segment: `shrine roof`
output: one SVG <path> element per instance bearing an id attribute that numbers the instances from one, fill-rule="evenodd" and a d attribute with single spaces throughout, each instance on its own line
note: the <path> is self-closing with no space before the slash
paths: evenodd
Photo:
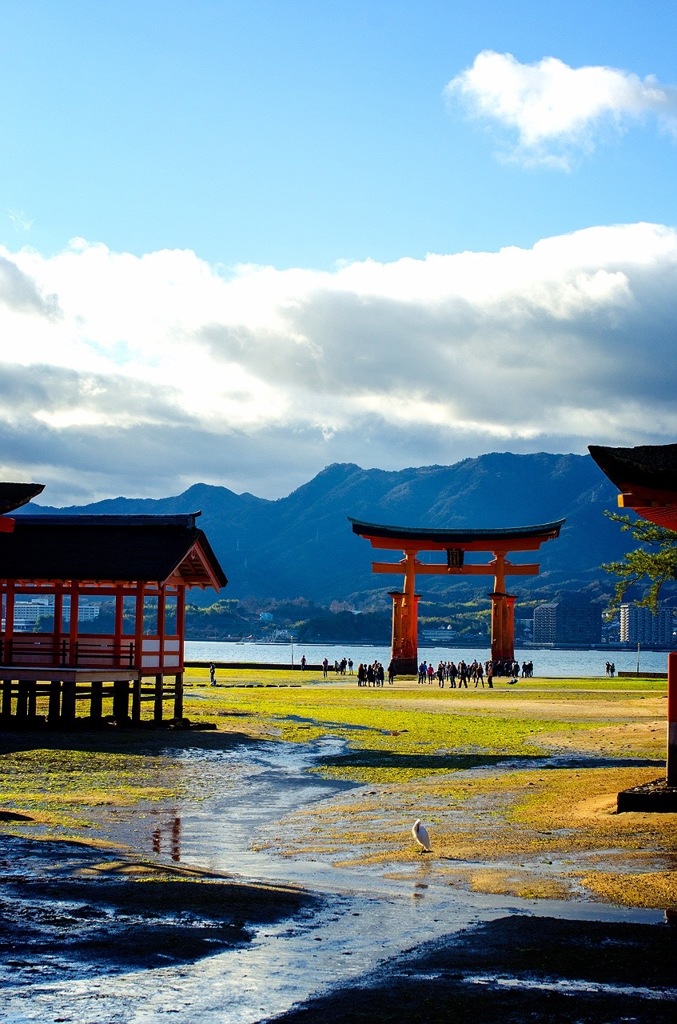
<path id="1" fill-rule="evenodd" d="M 27 513 L 15 517 L 14 532 L 0 535 L 0 575 L 3 579 L 52 581 L 73 580 L 101 583 L 144 581 L 164 583 L 170 580 L 192 586 L 219 588 L 226 585 L 227 579 L 203 531 L 197 528 L 195 521 L 199 513 L 167 516 L 35 514 Z"/>
<path id="2" fill-rule="evenodd" d="M 382 538 L 392 540 L 420 541 L 452 546 L 465 543 L 531 540 L 547 540 L 558 536 L 565 519 L 535 526 L 485 529 L 438 529 L 415 527 L 404 527 L 369 523 L 348 517 L 352 525 L 353 532 L 361 536 Z"/>
<path id="3" fill-rule="evenodd" d="M 591 456 L 613 483 L 622 491 L 633 484 L 677 493 L 677 444 L 657 446 L 639 446 L 631 448 L 620 448 L 596 446 L 588 446 Z"/>
<path id="4" fill-rule="evenodd" d="M 14 510 L 25 504 L 44 490 L 44 485 L 31 483 L 22 483 L 0 482 L 0 515 L 5 514 Z"/>
<path id="5" fill-rule="evenodd" d="M 605 474 L 620 491 L 619 503 L 621 507 L 634 509 L 640 516 L 669 529 L 677 530 L 677 444 L 656 446 L 638 446 L 631 448 L 617 448 L 598 446 L 588 446 L 591 456 Z"/>

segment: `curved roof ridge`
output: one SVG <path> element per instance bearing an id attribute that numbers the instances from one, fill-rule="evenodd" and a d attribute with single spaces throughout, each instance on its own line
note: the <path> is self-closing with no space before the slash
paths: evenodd
<path id="1" fill-rule="evenodd" d="M 557 537 L 566 518 L 535 526 L 478 529 L 468 528 L 442 528 L 408 527 L 369 523 L 348 516 L 354 532 L 360 535 L 368 535 L 392 538 L 431 540 L 441 543 L 445 540 L 460 542 L 467 541 L 510 539 L 521 539 L 531 537 Z"/>

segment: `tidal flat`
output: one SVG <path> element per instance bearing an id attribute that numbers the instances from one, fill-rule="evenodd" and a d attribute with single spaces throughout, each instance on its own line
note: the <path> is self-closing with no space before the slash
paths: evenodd
<path id="1" fill-rule="evenodd" d="M 197 669 L 187 675 L 185 715 L 196 725 L 217 725 L 215 729 L 2 734 L 0 752 L 0 892 L 4 962 L 1 977 L 11 1021 L 71 1019 L 136 1021 L 157 1019 L 170 1009 L 175 1020 L 251 1022 L 277 1019 L 338 1020 L 346 999 L 352 999 L 351 1020 L 369 1006 L 372 1019 L 401 1020 L 409 989 L 427 994 L 439 1020 L 462 1020 L 461 1004 L 480 1021 L 499 1019 L 497 1007 L 535 1019 L 617 1020 L 613 1007 L 632 997 L 636 1020 L 660 1020 L 675 999 L 671 972 L 675 945 L 677 814 L 616 814 L 616 793 L 664 775 L 666 688 L 663 680 L 525 680 L 513 687 L 498 679 L 495 689 L 448 690 L 404 680 L 382 688 L 358 688 L 353 676 L 325 681 L 313 673 L 219 669 L 213 688 Z M 432 854 L 419 854 L 409 830 L 419 816 L 432 836 Z M 574 948 L 597 949 L 602 941 L 606 954 L 577 961 Z M 507 964 L 517 947 L 532 952 Z M 532 921 L 538 921 L 543 942 L 535 941 Z M 595 963 L 608 974 L 595 979 Z M 613 971 L 607 952 L 616 949 Z"/>

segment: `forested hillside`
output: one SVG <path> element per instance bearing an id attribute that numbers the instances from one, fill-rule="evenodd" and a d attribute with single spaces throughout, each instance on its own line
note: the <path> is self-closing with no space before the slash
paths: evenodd
<path id="1" fill-rule="evenodd" d="M 350 601 L 358 607 L 369 604 L 370 599 L 400 585 L 400 576 L 373 576 L 370 569 L 373 552 L 367 542 L 353 534 L 348 517 L 390 524 L 440 528 L 524 526 L 566 518 L 559 540 L 546 543 L 537 556 L 542 568 L 540 576 L 520 578 L 517 588 L 525 598 L 547 598 L 562 590 L 586 590 L 593 595 L 611 591 L 610 581 L 599 564 L 620 556 L 630 541 L 602 512 L 616 507 L 616 491 L 588 456 L 572 455 L 492 453 L 448 466 L 434 466 L 393 471 L 363 469 L 353 464 L 333 464 L 284 498 L 269 500 L 199 483 L 177 496 L 160 499 L 118 498 L 61 510 L 33 503 L 21 512 L 116 513 L 120 514 L 202 512 L 200 521 L 229 579 L 226 597 L 282 600 L 302 598 L 326 607 L 333 601 Z M 421 578 L 419 588 L 435 598 L 448 595 L 460 600 L 488 592 L 491 577 L 467 579 Z M 211 604 L 217 595 L 192 592 L 191 600 Z"/>

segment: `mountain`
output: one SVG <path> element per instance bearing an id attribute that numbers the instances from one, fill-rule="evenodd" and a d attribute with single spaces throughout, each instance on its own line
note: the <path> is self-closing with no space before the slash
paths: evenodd
<path id="1" fill-rule="evenodd" d="M 541 564 L 540 576 L 516 578 L 514 589 L 521 595 L 546 599 L 563 590 L 586 590 L 592 596 L 610 592 L 613 580 L 599 568 L 602 562 L 618 559 L 633 541 L 602 514 L 605 509 L 616 509 L 617 492 L 589 456 L 573 455 L 492 453 L 451 465 L 404 469 L 399 471 L 365 470 L 354 464 L 333 464 L 285 497 L 273 501 L 199 482 L 178 496 L 159 499 L 118 498 L 61 509 L 31 503 L 18 513 L 165 514 L 202 511 L 200 522 L 230 581 L 224 596 L 286 599 L 303 597 L 324 605 L 334 600 L 360 599 L 401 586 L 401 576 L 374 576 L 371 572 L 371 558 L 390 558 L 373 551 L 368 543 L 352 533 L 348 517 L 379 523 L 436 528 L 493 528 L 535 525 L 566 518 L 559 540 L 546 542 L 532 560 Z M 488 593 L 492 578 L 419 577 L 419 590 L 435 595 L 450 594 L 453 598 Z M 200 597 L 193 591 L 190 598 L 204 604 L 216 599 L 211 591 Z"/>

